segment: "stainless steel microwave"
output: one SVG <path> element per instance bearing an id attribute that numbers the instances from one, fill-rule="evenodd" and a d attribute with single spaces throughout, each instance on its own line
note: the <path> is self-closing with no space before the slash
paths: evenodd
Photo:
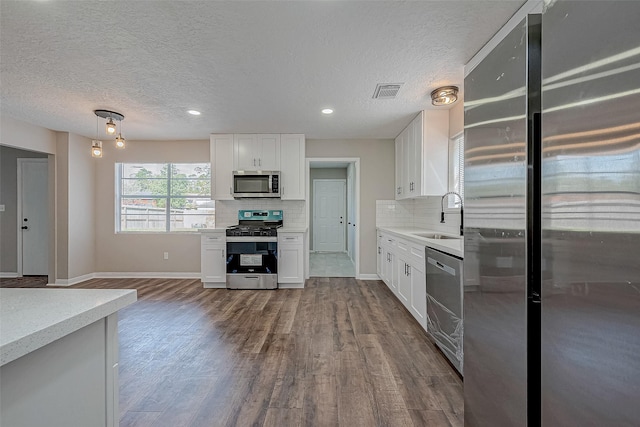
<path id="1" fill-rule="evenodd" d="M 234 198 L 280 198 L 280 171 L 233 171 L 233 194 Z"/>

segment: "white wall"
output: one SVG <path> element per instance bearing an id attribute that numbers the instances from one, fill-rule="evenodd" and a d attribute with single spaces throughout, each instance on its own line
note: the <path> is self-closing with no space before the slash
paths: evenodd
<path id="1" fill-rule="evenodd" d="M 151 272 L 200 273 L 200 235 L 196 233 L 115 233 L 115 163 L 124 162 L 177 162 L 210 162 L 209 151 L 209 140 L 190 141 L 128 141 L 125 150 L 119 150 L 110 142 L 103 142 L 103 158 L 96 160 L 96 224 L 95 228 L 96 250 L 95 272 Z M 169 252 L 169 260 L 163 260 L 163 252 Z"/>
<path id="2" fill-rule="evenodd" d="M 360 231 L 360 241 L 358 254 L 360 258 L 360 274 L 376 274 L 376 227 L 375 222 L 376 200 L 392 199 L 394 195 L 395 179 L 395 152 L 394 141 L 390 139 L 350 140 L 319 140 L 307 139 L 306 144 L 306 158 L 360 158 L 360 222 L 358 226 Z"/>

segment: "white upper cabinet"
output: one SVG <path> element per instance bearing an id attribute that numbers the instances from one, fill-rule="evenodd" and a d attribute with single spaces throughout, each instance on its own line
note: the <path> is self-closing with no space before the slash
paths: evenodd
<path id="1" fill-rule="evenodd" d="M 280 137 L 280 156 L 281 174 L 280 178 L 281 200 L 305 200 L 306 181 L 305 164 L 305 136 L 302 134 L 282 134 Z"/>
<path id="2" fill-rule="evenodd" d="M 280 170 L 280 134 L 235 134 L 233 148 L 233 164 L 235 170 L 261 170 L 276 171 Z"/>
<path id="3" fill-rule="evenodd" d="M 424 110 L 407 126 L 395 140 L 396 148 L 396 199 L 403 199 L 423 196 L 442 195 L 447 192 L 448 154 L 449 110 Z"/>
<path id="4" fill-rule="evenodd" d="M 211 186 L 212 199 L 217 200 L 233 200 L 232 190 L 233 180 L 232 174 L 233 168 L 234 134 L 212 134 L 210 137 L 210 148 L 211 176 L 212 181 Z"/>
<path id="5" fill-rule="evenodd" d="M 305 148 L 305 134 L 211 134 L 210 139 L 210 150 L 212 173 L 212 200 L 233 200 L 233 170 L 254 171 L 258 170 L 273 171 L 280 171 L 280 178 L 281 200 L 305 200 L 306 193 Z"/>

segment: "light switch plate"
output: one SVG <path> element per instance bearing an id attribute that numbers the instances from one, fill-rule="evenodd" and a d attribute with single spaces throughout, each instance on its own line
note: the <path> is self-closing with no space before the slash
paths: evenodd
<path id="1" fill-rule="evenodd" d="M 5 206 L 4 204 L 0 204 L 0 212 L 4 212 L 5 210 Z"/>

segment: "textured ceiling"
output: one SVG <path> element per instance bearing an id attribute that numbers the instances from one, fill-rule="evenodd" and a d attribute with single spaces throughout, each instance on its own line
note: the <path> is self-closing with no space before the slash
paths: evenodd
<path id="1" fill-rule="evenodd" d="M 233 132 L 304 133 L 309 138 L 394 138 L 419 110 L 431 108 L 429 92 L 440 85 L 463 84 L 463 66 L 517 10 L 524 1 L 318 1 L 314 2 L 174 1 L 0 1 L 0 113 L 47 128 L 96 137 L 95 109 L 106 109 L 124 113 L 123 134 L 127 139 L 207 139 L 209 134 Z M 396 99 L 371 99 L 377 83 L 404 83 Z M 186 114 L 186 109 L 200 109 L 203 115 L 196 117 Z M 336 111 L 329 117 L 319 112 L 328 106 Z M 100 128 L 102 140 L 104 122 L 101 118 Z"/>

